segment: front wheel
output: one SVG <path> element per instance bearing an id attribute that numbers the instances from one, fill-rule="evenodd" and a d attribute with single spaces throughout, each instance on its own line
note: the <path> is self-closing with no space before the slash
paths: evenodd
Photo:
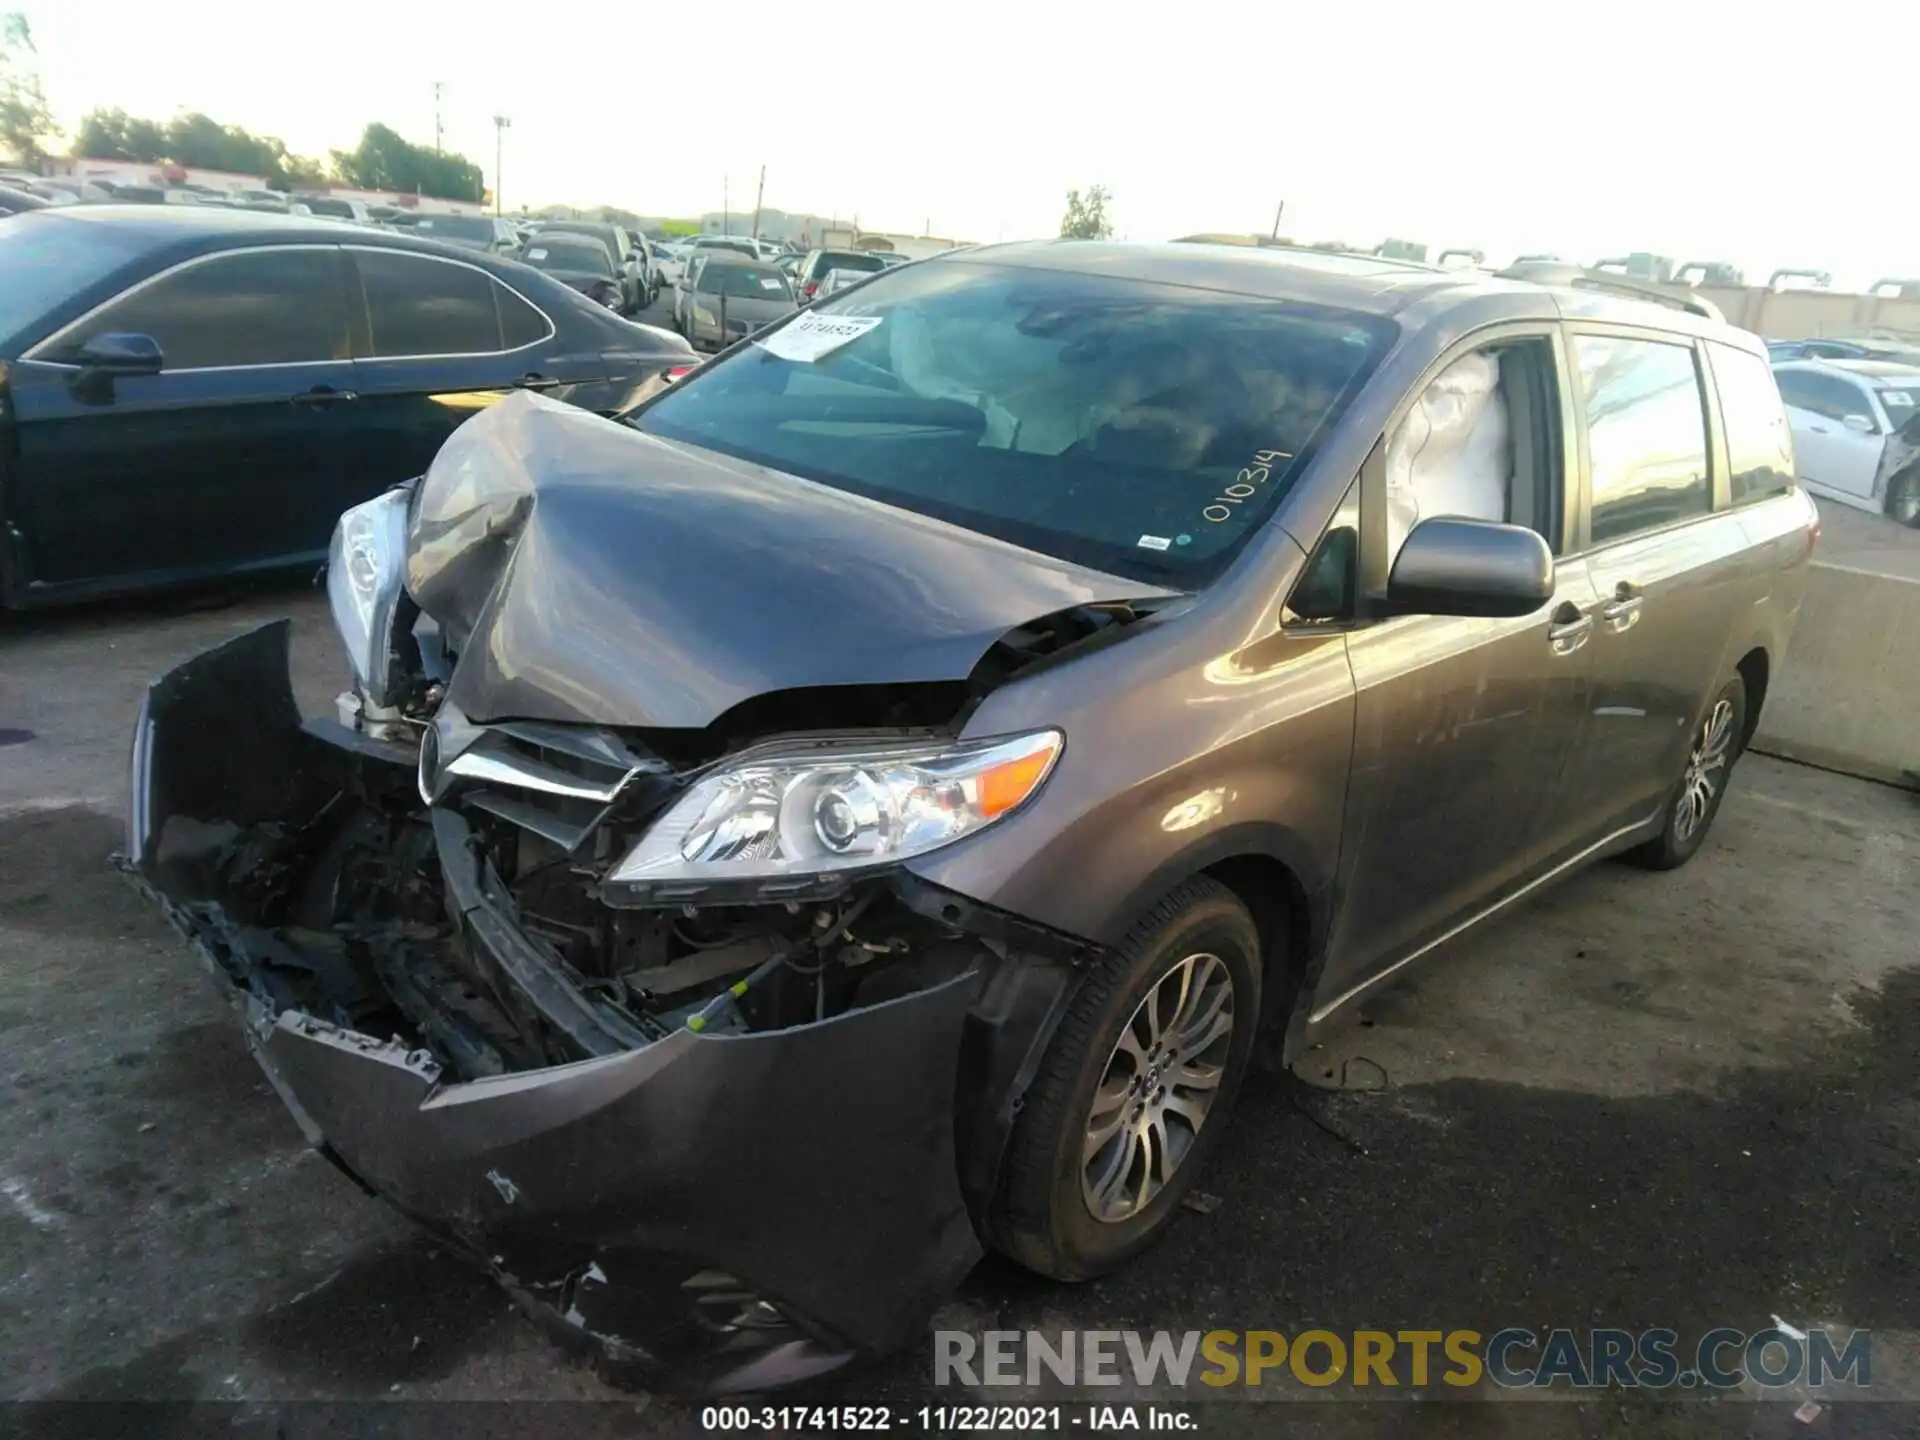
<path id="1" fill-rule="evenodd" d="M 1893 477 L 1890 484 L 1886 501 L 1886 515 L 1904 525 L 1920 529 L 1920 465 L 1914 465 Z"/>
<path id="2" fill-rule="evenodd" d="M 1707 708 L 1691 748 L 1680 780 L 1670 800 L 1661 834 L 1630 852 L 1631 858 L 1651 869 L 1669 870 L 1686 863 L 1700 847 L 1723 802 L 1733 766 L 1742 752 L 1745 733 L 1745 696 L 1743 679 L 1737 674 L 1730 678 Z"/>
<path id="3" fill-rule="evenodd" d="M 1117 952 L 1084 976 L 1022 1107 L 1009 1143 L 1001 1192 L 988 1226 L 995 1246 L 1031 1270 L 1062 1280 L 1091 1279 L 1125 1260 L 1163 1232 L 1226 1128 L 1227 1114 L 1249 1063 L 1260 1004 L 1261 973 L 1259 933 L 1244 905 L 1220 883 L 1200 876 L 1182 885 L 1144 917 Z"/>

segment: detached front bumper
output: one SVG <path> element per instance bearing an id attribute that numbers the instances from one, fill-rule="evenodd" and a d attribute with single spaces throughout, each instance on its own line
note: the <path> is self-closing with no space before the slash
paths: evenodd
<path id="1" fill-rule="evenodd" d="M 277 920 L 279 902 L 312 879 L 284 861 L 288 838 L 321 830 L 367 793 L 412 786 L 405 754 L 321 720 L 302 724 L 287 682 L 287 625 L 281 621 L 206 653 L 155 683 L 142 706 L 134 743 L 126 869 L 196 947 L 241 1016 L 250 1048 L 309 1140 L 366 1187 L 489 1267 L 540 1319 L 677 1388 L 724 1391 L 774 1387 L 907 1342 L 980 1255 L 957 1176 L 954 1113 L 962 1035 L 975 989 L 971 975 L 816 1023 L 745 1035 L 703 1035 L 682 1028 L 635 1048 L 576 1063 L 452 1082 L 432 1049 L 367 1034 L 284 1003 L 286 977 L 352 966 L 339 945 Z M 460 917 L 460 943 L 479 947 L 507 917 L 470 910 Z M 347 976 L 344 986 L 379 984 L 370 973 Z"/>

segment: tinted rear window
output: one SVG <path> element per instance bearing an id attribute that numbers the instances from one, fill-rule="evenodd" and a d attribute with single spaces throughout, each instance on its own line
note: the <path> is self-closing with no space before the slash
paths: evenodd
<path id="1" fill-rule="evenodd" d="M 371 331 L 371 356 L 381 358 L 454 355 L 498 352 L 504 348 L 493 280 L 471 266 L 398 252 L 358 250 L 353 253 L 364 288 Z"/>
<path id="2" fill-rule="evenodd" d="M 67 220 L 43 211 L 0 219 L 0 342 L 18 341 L 21 349 L 38 338 L 35 322 L 137 258 L 147 247 L 144 241 L 125 228 L 116 225 Z M 10 344 L 0 354 L 15 350 Z"/>
<path id="3" fill-rule="evenodd" d="M 877 255 L 859 252 L 831 251 L 823 252 L 817 259 L 813 268 L 813 278 L 822 278 L 830 271 L 836 269 L 875 272 L 885 268 L 885 263 Z"/>
<path id="4" fill-rule="evenodd" d="M 527 263 L 543 270 L 575 271 L 610 276 L 614 273 L 610 258 L 602 245 L 588 237 L 548 235 L 531 240 L 519 257 Z"/>
<path id="5" fill-rule="evenodd" d="M 785 277 L 776 268 L 751 265 L 713 263 L 702 270 L 699 289 L 706 293 L 726 297 L 785 301 L 791 298 L 791 290 Z"/>
<path id="6" fill-rule="evenodd" d="M 1777 493 L 1793 485 L 1794 460 L 1790 428 L 1780 391 L 1768 361 L 1750 353 L 1712 342 L 1708 348 L 1722 412 L 1730 469 L 1730 494 L 1735 503 Z"/>
<path id="7" fill-rule="evenodd" d="M 611 262 L 620 259 L 620 241 L 613 233 L 584 229 L 577 229 L 561 224 L 551 224 L 543 228 L 542 234 L 549 236 L 566 235 L 592 239 L 605 249 Z"/>
<path id="8" fill-rule="evenodd" d="M 1279 502 L 1397 333 L 1390 321 L 1357 313 L 1113 277 L 958 262 L 930 262 L 889 272 L 803 316 L 868 320 L 860 335 L 808 362 L 779 357 L 780 331 L 713 364 L 640 413 L 640 429 L 758 462 L 1116 574 L 1195 585 L 1217 572 Z"/>
<path id="9" fill-rule="evenodd" d="M 491 241 L 494 235 L 494 222 L 484 217 L 449 215 L 421 216 L 415 223 L 414 228 L 431 235 Z"/>

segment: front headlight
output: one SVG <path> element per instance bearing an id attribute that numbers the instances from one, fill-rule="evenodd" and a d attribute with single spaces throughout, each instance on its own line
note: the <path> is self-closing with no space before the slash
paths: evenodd
<path id="1" fill-rule="evenodd" d="M 392 632 L 403 588 L 409 491 L 395 489 L 344 512 L 337 523 L 328 554 L 327 587 L 332 614 L 363 697 L 372 704 L 385 706 L 393 702 Z"/>
<path id="2" fill-rule="evenodd" d="M 609 883 L 676 884 L 807 877 L 894 864 L 971 835 L 1018 808 L 1040 788 L 1061 751 L 1063 737 L 1055 730 L 987 742 L 752 757 L 715 771 L 694 785 L 649 831 L 608 877 Z"/>

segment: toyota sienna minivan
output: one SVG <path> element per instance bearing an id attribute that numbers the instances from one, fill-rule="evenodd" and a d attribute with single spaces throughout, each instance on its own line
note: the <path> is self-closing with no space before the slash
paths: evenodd
<path id="1" fill-rule="evenodd" d="M 299 1128 L 344 1171 L 489 1270 L 553 1329 L 686 1388 L 761 1389 L 907 1342 L 987 1246 L 1060 1280 L 1100 1275 L 1163 1232 L 1228 1129 L 1228 1111 L 1255 1055 L 1283 1064 L 1421 957 L 1580 865 L 1615 853 L 1670 869 L 1703 845 L 1782 659 L 1817 531 L 1761 342 L 1704 314 L 1587 288 L 1289 251 L 1059 242 L 981 248 L 898 269 L 744 340 L 619 421 L 520 393 L 468 420 L 420 478 L 342 516 L 325 582 L 354 682 L 330 714 L 302 716 L 290 695 L 285 622 L 234 639 L 155 682 L 137 723 L 126 866 L 203 953 Z"/>

